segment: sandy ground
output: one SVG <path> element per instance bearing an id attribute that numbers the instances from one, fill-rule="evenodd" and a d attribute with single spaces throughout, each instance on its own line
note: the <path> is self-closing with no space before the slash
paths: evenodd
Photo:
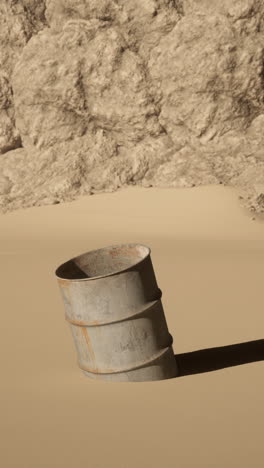
<path id="1" fill-rule="evenodd" d="M 174 337 L 175 354 L 263 339 L 263 296 L 264 222 L 251 219 L 239 206 L 236 193 L 223 187 L 205 187 L 183 190 L 162 190 L 133 188 L 115 193 L 83 198 L 73 203 L 28 209 L 0 216 L 1 284 L 1 376 L 0 463 L 1 467 L 38 468 L 56 467 L 71 468 L 194 468 L 254 468 L 263 467 L 263 420 L 264 416 L 263 393 L 263 361 L 180 377 L 169 381 L 142 383 L 110 383 L 90 381 L 78 369 L 70 331 L 64 319 L 64 309 L 54 274 L 55 268 L 62 262 L 87 250 L 121 242 L 143 242 L 152 248 L 152 259 L 159 285 L 163 292 L 163 302 L 170 331 Z"/>

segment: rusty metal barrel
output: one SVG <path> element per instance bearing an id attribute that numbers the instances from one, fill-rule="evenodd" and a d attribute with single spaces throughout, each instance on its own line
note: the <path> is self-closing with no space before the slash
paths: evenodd
<path id="1" fill-rule="evenodd" d="M 111 246 L 87 252 L 68 261 L 59 266 L 55 272 L 63 299 L 66 319 L 70 326 L 78 357 L 78 363 L 85 375 L 93 379 L 99 379 L 113 381 L 146 381 L 167 379 L 177 376 L 178 371 L 172 346 L 173 339 L 169 332 L 161 300 L 161 291 L 158 287 L 150 255 L 150 248 L 140 244 L 124 244 Z"/>

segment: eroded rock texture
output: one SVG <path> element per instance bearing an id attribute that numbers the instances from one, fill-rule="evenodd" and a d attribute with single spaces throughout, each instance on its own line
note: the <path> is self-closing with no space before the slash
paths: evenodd
<path id="1" fill-rule="evenodd" d="M 43 1 L 35 0 L 1 0 L 0 3 L 0 154 L 15 148 L 21 146 L 21 141 L 19 132 L 16 126 L 14 114 L 13 92 L 11 82 L 11 75 L 15 64 L 18 60 L 23 49 L 31 37 L 44 27 L 45 21 L 45 6 Z"/>
<path id="2" fill-rule="evenodd" d="M 242 202 L 253 211 L 264 212 L 264 152 L 263 148 L 264 110 L 264 5 L 260 0 L 128 0 L 0 0 L 0 183 L 0 206 L 3 211 L 35 205 L 57 203 L 73 199 L 82 194 L 113 190 L 129 184 L 165 187 L 188 187 L 204 184 L 227 184 L 240 187 Z"/>

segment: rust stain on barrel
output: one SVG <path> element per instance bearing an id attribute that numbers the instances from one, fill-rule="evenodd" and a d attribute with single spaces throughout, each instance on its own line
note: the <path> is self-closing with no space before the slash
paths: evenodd
<path id="1" fill-rule="evenodd" d="M 99 325 L 97 326 L 104 324 L 99 321 L 92 321 L 88 323 L 80 320 L 71 319 L 67 317 L 66 316 L 66 320 L 73 325 L 79 326 L 82 327 L 94 326 Z"/>
<path id="2" fill-rule="evenodd" d="M 103 372 L 99 370 L 97 369 L 99 368 L 93 369 L 91 369 L 85 366 L 83 366 L 79 365 L 80 369 L 82 369 L 84 371 L 89 372 L 95 374 L 109 374 L 116 373 L 116 370 L 112 369 L 108 369 Z"/>
<path id="3" fill-rule="evenodd" d="M 88 350 L 91 357 L 91 359 L 94 365 L 95 365 L 95 356 L 91 343 L 90 338 L 88 333 L 87 328 L 83 327 L 81 330 L 87 344 Z M 97 367 L 96 366 L 94 372 L 96 372 L 98 371 Z"/>
<path id="4" fill-rule="evenodd" d="M 70 285 L 71 284 L 69 280 L 60 278 L 57 279 L 59 283 L 63 288 L 67 287 L 67 289 Z"/>
<path id="5" fill-rule="evenodd" d="M 137 368 L 143 367 L 158 360 L 168 351 L 171 344 L 172 343 L 169 343 L 169 347 L 165 348 L 159 353 L 155 356 L 147 360 L 144 360 L 140 361 L 132 366 L 128 368 L 114 369 L 104 369 L 103 371 L 98 369 L 99 368 L 93 369 L 92 369 L 86 366 L 80 365 L 79 366 L 82 370 L 95 374 L 102 374 L 125 373 Z"/>
<path id="6" fill-rule="evenodd" d="M 145 376 L 149 380 L 174 377 L 178 372 L 172 348 L 172 337 L 168 333 L 168 329 L 161 301 L 161 291 L 157 285 L 151 260 L 149 247 L 139 244 L 123 244 L 116 246 L 111 246 L 85 253 L 66 262 L 56 269 L 56 274 L 62 294 L 65 307 L 65 317 L 71 326 L 78 355 L 79 365 L 87 374 L 98 374 L 101 379 L 116 381 L 143 381 Z"/>

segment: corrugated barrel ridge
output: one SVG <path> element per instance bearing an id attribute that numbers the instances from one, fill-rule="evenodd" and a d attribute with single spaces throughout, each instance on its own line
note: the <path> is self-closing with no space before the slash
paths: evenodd
<path id="1" fill-rule="evenodd" d="M 66 319 L 69 323 L 77 351 L 79 366 L 89 377 L 110 380 L 128 381 L 153 380 L 173 377 L 178 373 L 172 347 L 172 337 L 169 333 L 161 301 L 161 290 L 158 288 L 150 256 L 150 248 L 139 244 L 127 244 L 108 247 L 85 253 L 63 264 L 56 270 L 56 274 L 64 301 Z"/>

